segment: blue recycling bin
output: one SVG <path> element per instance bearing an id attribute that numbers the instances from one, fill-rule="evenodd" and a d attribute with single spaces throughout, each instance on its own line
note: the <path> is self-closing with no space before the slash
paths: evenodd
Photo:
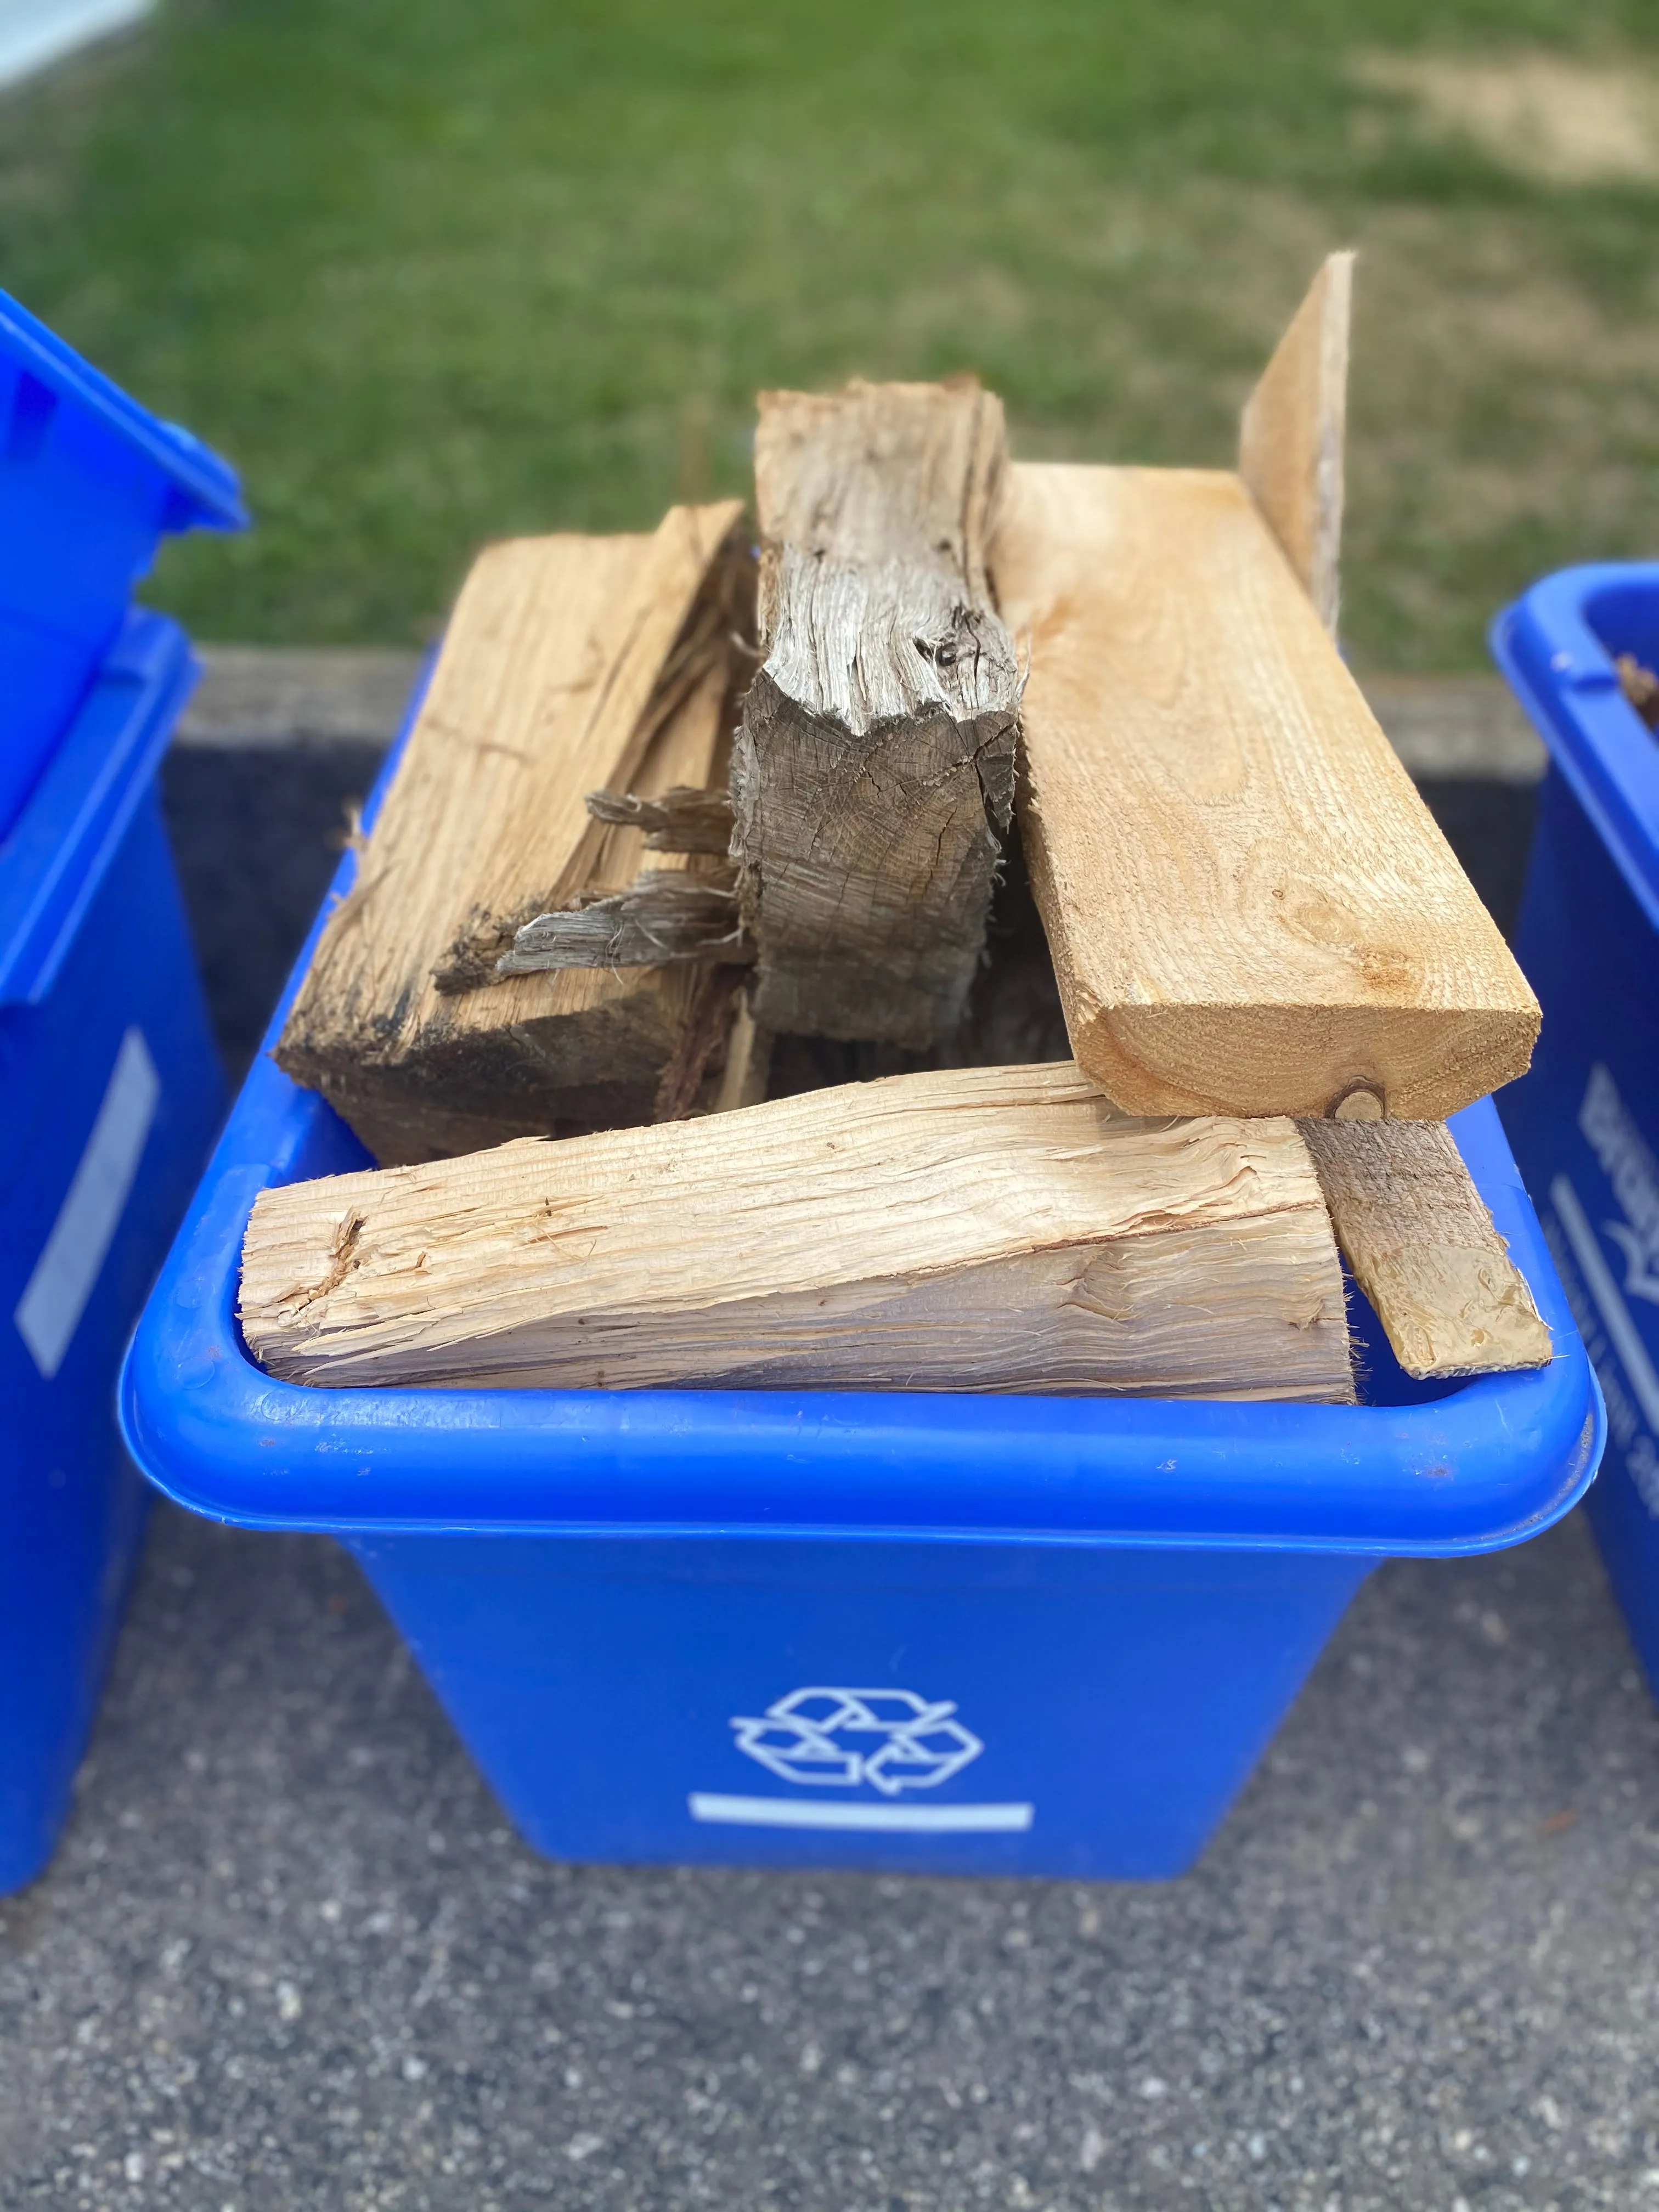
<path id="1" fill-rule="evenodd" d="M 149 570 L 162 535 L 197 527 L 238 530 L 246 521 L 236 477 L 228 465 L 185 431 L 144 410 L 5 294 L 0 292 L 0 839 L 5 836 L 123 623 L 134 584 Z"/>
<path id="2" fill-rule="evenodd" d="M 368 1156 L 332 1109 L 259 1057 L 137 1331 L 121 1384 L 130 1449 L 154 1482 L 187 1508 L 249 1528 L 331 1532 L 356 1553 L 507 1811 L 532 1845 L 559 1859 L 882 1869 L 912 1872 L 1158 1878 L 1188 1867 L 1243 1781 L 1355 1590 L 1380 1557 L 1468 1553 L 1526 1540 L 1565 1513 L 1592 1476 L 1602 1443 L 1595 1382 L 1489 1101 L 1456 1117 L 1458 1143 L 1554 1334 L 1547 1369 L 1440 1386 L 1407 1379 L 1357 1292 L 1370 1401 L 1358 1407 L 899 1393 L 314 1389 L 276 1381 L 250 1361 L 234 1322 L 241 1237 L 264 1187 L 363 1167 Z M 347 854 L 333 896 L 349 889 L 356 861 Z"/>
<path id="3" fill-rule="evenodd" d="M 1549 749 L 1536 835 L 1517 931 L 1516 953 L 1544 1008 L 1543 1034 L 1530 1073 L 1503 1094 L 1503 1117 L 1606 1394 L 1610 1436 L 1607 1465 L 1588 1502 L 1590 1520 L 1651 1683 L 1659 1692 L 1659 743 L 1623 695 L 1614 662 L 1623 653 L 1659 667 L 1659 563 L 1577 566 L 1544 579 L 1498 617 L 1492 633 L 1494 655 Z"/>
<path id="4" fill-rule="evenodd" d="M 185 634 L 159 615 L 131 613 L 0 849 L 0 1893 L 23 1885 L 44 1867 L 66 1812 L 120 1613 L 148 1494 L 123 1449 L 114 1413 L 115 1379 L 123 1347 L 199 1172 L 223 1106 L 222 1086 L 159 805 L 155 772 L 196 672 Z"/>

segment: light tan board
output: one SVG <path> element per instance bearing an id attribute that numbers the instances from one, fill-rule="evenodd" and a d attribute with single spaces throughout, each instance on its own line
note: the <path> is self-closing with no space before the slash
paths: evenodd
<path id="1" fill-rule="evenodd" d="M 1328 629 L 1336 635 L 1340 600 L 1340 551 L 1344 497 L 1344 460 L 1353 253 L 1341 251 L 1328 257 L 1243 412 L 1238 470 Z"/>
<path id="2" fill-rule="evenodd" d="M 1351 1401 L 1342 1277 L 1308 1148 L 1289 1121 L 1137 1122 L 1115 1115 L 1069 1063 L 906 1076 L 817 1091 L 691 1121 L 507 1146 L 471 1158 L 269 1190 L 258 1199 L 245 1242 L 240 1313 L 249 1348 L 274 1374 L 313 1383 L 602 1387 L 701 1385 L 1123 1392 Z"/>
<path id="3" fill-rule="evenodd" d="M 1353 682 L 1240 478 L 1224 472 L 1039 465 L 1016 467 L 994 558 L 1003 612 L 1030 654 L 1020 824 L 1078 1061 L 1115 1103 L 1133 1113 L 1324 1115 L 1336 1110 L 1439 1119 L 1525 1070 L 1540 1021 L 1530 990 Z"/>
<path id="4" fill-rule="evenodd" d="M 855 384 L 836 396 L 763 393 L 755 461 L 761 538 L 760 628 L 767 658 L 749 693 L 731 769 L 743 915 L 757 951 L 756 1018 L 772 1030 L 926 1047 L 959 1019 L 980 954 L 1000 843 L 1011 809 L 1019 671 L 985 580 L 985 550 L 1004 459 L 1001 404 L 969 380 L 945 386 Z"/>
<path id="5" fill-rule="evenodd" d="M 1308 1121 L 1302 1126 L 1340 1243 L 1356 1279 L 1373 1305 L 1401 1366 L 1414 1377 L 1451 1376 L 1547 1364 L 1552 1355 L 1551 1336 L 1449 1133 L 1441 1123 L 1391 1121 L 1370 1125 Z"/>
<path id="6" fill-rule="evenodd" d="M 331 919 L 276 1051 L 295 1079 L 323 1091 L 383 1162 L 436 1158 L 529 1133 L 644 1118 L 712 980 L 702 968 L 565 973 L 495 981 L 494 963 L 522 921 L 591 890 L 622 890 L 644 859 L 644 830 L 592 821 L 585 795 L 598 786 L 651 793 L 714 780 L 735 707 L 732 629 L 747 619 L 737 503 L 672 511 L 653 537 L 530 538 L 489 548 L 474 568 L 457 605 L 428 695 L 360 865 L 356 888 Z"/>

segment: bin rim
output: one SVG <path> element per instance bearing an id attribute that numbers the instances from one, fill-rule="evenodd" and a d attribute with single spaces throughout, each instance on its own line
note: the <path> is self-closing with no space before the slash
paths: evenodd
<path id="1" fill-rule="evenodd" d="M 1449 1126 L 1555 1340 L 1547 1368 L 1474 1379 L 1420 1402 L 1349 1407 L 1122 1398 L 880 1392 L 325 1389 L 279 1382 L 251 1361 L 234 1320 L 242 1234 L 259 1190 L 311 1172 L 318 1140 L 354 1143 L 323 1098 L 292 1083 L 270 1057 L 328 915 L 355 883 L 356 851 L 345 854 L 129 1347 L 118 1391 L 126 1447 L 152 1483 L 185 1508 L 234 1525 L 344 1536 L 489 1535 L 1272 1549 L 1385 1556 L 1451 1556 L 1501 1548 L 1540 1533 L 1571 1509 L 1595 1474 L 1607 1431 L 1600 1389 L 1490 1098 L 1455 1115 Z M 363 818 L 371 826 L 402 748 L 391 751 Z M 425 685 L 411 699 L 405 739 Z"/>
<path id="2" fill-rule="evenodd" d="M 1577 563 L 1540 578 L 1493 619 L 1488 641 L 1495 662 L 1535 727 L 1550 757 L 1593 824 L 1651 926 L 1659 931 L 1659 738 L 1648 732 L 1622 692 L 1613 653 L 1594 627 L 1589 611 L 1598 597 L 1617 592 L 1650 592 L 1659 613 L 1659 562 Z"/>
<path id="3" fill-rule="evenodd" d="M 222 532 L 246 529 L 249 520 L 235 469 L 185 428 L 155 416 L 86 360 L 10 295 L 0 289 L 0 352 L 9 354 L 49 389 L 87 410 L 155 464 L 169 479 L 178 496 L 168 507 L 162 530 L 175 532 L 198 526 Z"/>
<path id="4" fill-rule="evenodd" d="M 0 842 L 0 1006 L 40 1004 L 49 993 L 135 811 L 145 796 L 200 671 L 185 632 L 171 617 L 133 609 L 99 666 L 85 697 L 16 819 Z"/>

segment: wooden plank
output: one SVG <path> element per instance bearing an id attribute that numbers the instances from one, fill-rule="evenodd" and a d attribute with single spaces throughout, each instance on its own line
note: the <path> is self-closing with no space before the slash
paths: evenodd
<path id="1" fill-rule="evenodd" d="M 730 634 L 747 622 L 737 503 L 672 511 L 653 537 L 520 540 L 487 550 L 466 581 L 424 702 L 348 898 L 330 919 L 277 1048 L 278 1062 L 298 1080 L 324 1091 L 382 1162 L 435 1158 L 521 1135 L 649 1117 L 660 1083 L 712 981 L 703 967 L 495 977 L 495 964 L 521 923 L 549 908 L 630 884 L 645 855 L 643 829 L 593 821 L 585 799 L 597 783 L 651 795 L 718 778 L 742 673 Z M 665 855 L 664 870 L 706 865 Z"/>
<path id="2" fill-rule="evenodd" d="M 766 659 L 749 692 L 731 770 L 744 917 L 757 949 L 756 1018 L 773 1030 L 925 1047 L 959 1019 L 981 946 L 994 872 L 1012 804 L 1019 672 L 985 577 L 985 550 L 1005 457 L 1001 404 L 966 380 L 945 386 L 854 384 L 834 397 L 773 392 L 762 394 L 755 470 L 761 536 L 760 621 Z"/>
<path id="3" fill-rule="evenodd" d="M 1342 251 L 1328 255 L 1242 413 L 1238 471 L 1282 546 L 1322 622 L 1334 637 L 1338 627 L 1347 378 L 1354 253 Z"/>
<path id="4" fill-rule="evenodd" d="M 1304 1125 L 1341 1248 L 1405 1370 L 1422 1380 L 1541 1364 L 1551 1357 L 1550 1338 L 1443 1123 L 1383 1121 L 1364 1127 L 1338 1121 Z M 1346 392 L 1353 253 L 1329 255 L 1243 412 L 1239 471 L 1333 637 L 1338 628 Z M 1395 729 L 1389 738 L 1411 766 Z M 1367 686 L 1368 702 L 1376 710 L 1376 687 Z"/>
<path id="5" fill-rule="evenodd" d="M 1015 468 L 994 559 L 1005 616 L 1030 650 L 1020 825 L 1079 1063 L 1121 1108 L 1134 1113 L 1369 1114 L 1437 1120 L 1525 1070 L 1538 1028 L 1536 1001 L 1349 674 L 1240 479 L 1231 473 L 1042 465 Z"/>
<path id="6" fill-rule="evenodd" d="M 1137 1122 L 1115 1115 L 1071 1064 L 911 1075 L 811 1093 L 686 1122 L 507 1146 L 469 1158 L 267 1190 L 257 1202 L 244 1245 L 240 1313 L 249 1348 L 276 1375 L 312 1383 L 529 1387 L 756 1386 L 1121 1392 L 1348 1402 L 1352 1398 L 1342 1282 L 1328 1217 L 1305 1145 L 1289 1121 Z"/>
<path id="7" fill-rule="evenodd" d="M 1446 1127 L 1441 1123 L 1389 1121 L 1369 1125 L 1312 1121 L 1301 1125 L 1343 1250 L 1356 1279 L 1375 1309 L 1402 1368 L 1418 1378 L 1460 1376 L 1547 1364 L 1553 1355 L 1550 1334 Z"/>

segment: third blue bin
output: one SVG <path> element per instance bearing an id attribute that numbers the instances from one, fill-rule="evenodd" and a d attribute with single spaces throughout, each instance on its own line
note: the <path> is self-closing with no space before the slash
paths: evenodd
<path id="1" fill-rule="evenodd" d="M 1614 660 L 1623 653 L 1659 667 L 1659 564 L 1591 564 L 1560 572 L 1534 586 L 1493 626 L 1493 652 L 1550 751 L 1516 950 L 1545 1011 L 1542 1036 L 1531 1073 L 1502 1095 L 1503 1116 L 1603 1384 L 1611 1435 L 1607 1465 L 1589 1498 L 1589 1516 L 1650 1679 L 1659 1690 L 1659 742 L 1623 696 Z"/>
<path id="2" fill-rule="evenodd" d="M 123 623 L 134 584 L 149 569 L 161 536 L 198 526 L 239 529 L 246 520 L 234 472 L 186 431 L 155 417 L 85 362 L 16 302 L 0 292 L 0 837 L 3 839 Z"/>
<path id="3" fill-rule="evenodd" d="M 1489 1101 L 1456 1117 L 1457 1140 L 1555 1335 L 1549 1368 L 1446 1387 L 1412 1384 L 1358 1298 L 1371 1402 L 1358 1408 L 1021 1396 L 793 1392 L 319 1390 L 274 1381 L 249 1361 L 234 1320 L 241 1239 L 255 1196 L 265 1186 L 362 1167 L 368 1156 L 330 1108 L 258 1060 L 136 1336 L 122 1386 L 129 1445 L 152 1480 L 187 1507 L 246 1527 L 331 1532 L 358 1557 L 505 1806 L 532 1844 L 558 1857 L 1141 1878 L 1175 1875 L 1191 1863 L 1253 1765 L 1354 1592 L 1380 1557 L 1464 1554 L 1524 1540 L 1565 1513 L 1594 1473 L 1603 1432 L 1595 1381 Z"/>

